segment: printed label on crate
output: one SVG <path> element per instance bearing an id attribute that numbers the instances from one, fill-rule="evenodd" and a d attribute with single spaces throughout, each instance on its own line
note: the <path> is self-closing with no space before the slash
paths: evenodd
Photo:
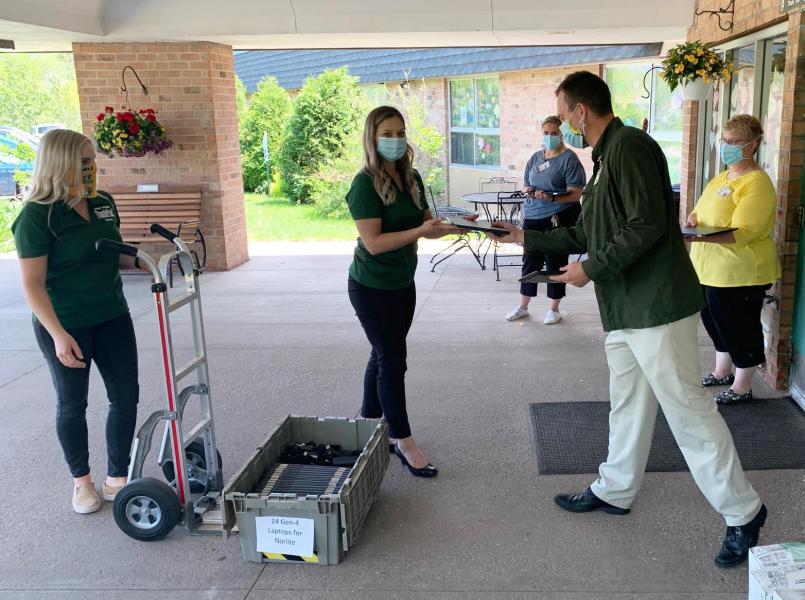
<path id="1" fill-rule="evenodd" d="M 263 552 L 304 556 L 313 556 L 314 530 L 314 519 L 299 518 L 293 517 L 265 516 L 255 518 L 256 526 L 256 548 L 257 552 Z"/>

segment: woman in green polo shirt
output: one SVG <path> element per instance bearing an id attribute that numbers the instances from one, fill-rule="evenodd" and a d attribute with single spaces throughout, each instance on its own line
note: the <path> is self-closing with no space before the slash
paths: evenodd
<path id="1" fill-rule="evenodd" d="M 349 271 L 348 288 L 350 300 L 372 347 L 365 373 L 361 415 L 370 418 L 385 417 L 388 422 L 390 435 L 396 442 L 393 450 L 413 475 L 432 478 L 438 472 L 420 450 L 412 436 L 407 414 L 404 378 L 406 370 L 406 336 L 413 320 L 416 300 L 414 277 L 417 264 L 417 240 L 422 237 L 433 239 L 457 232 L 456 228 L 432 217 L 427 205 L 422 180 L 413 167 L 413 149 L 407 144 L 405 124 L 402 114 L 394 107 L 382 106 L 370 112 L 366 120 L 363 139 L 364 167 L 355 177 L 347 196 L 348 207 L 360 234 Z"/>
<path id="2" fill-rule="evenodd" d="M 102 237 L 121 241 L 118 215 L 112 196 L 96 189 L 95 153 L 92 142 L 85 136 L 69 130 L 54 130 L 45 134 L 39 146 L 32 186 L 20 214 L 12 226 L 21 268 L 23 288 L 32 311 L 35 337 L 49 367 L 57 397 L 56 430 L 67 464 L 74 479 L 72 505 L 75 512 L 85 514 L 99 510 L 102 504 L 90 474 L 86 416 L 90 363 L 94 361 L 106 385 L 109 405 L 106 427 L 108 470 L 102 489 L 102 497 L 110 502 L 126 482 L 130 448 L 135 428 L 139 390 L 136 342 L 132 322 L 122 288 L 120 267 L 132 267 L 132 258 L 95 251 L 95 242 Z"/>

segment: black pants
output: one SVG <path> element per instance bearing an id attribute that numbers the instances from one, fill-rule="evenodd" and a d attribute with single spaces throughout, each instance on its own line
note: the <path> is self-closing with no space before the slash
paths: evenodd
<path id="1" fill-rule="evenodd" d="M 407 354 L 406 337 L 413 320 L 416 301 L 416 291 L 413 283 L 406 288 L 397 290 L 382 290 L 365 286 L 349 277 L 348 290 L 350 301 L 372 347 L 365 372 L 361 416 L 369 418 L 385 417 L 389 425 L 389 436 L 398 439 L 409 437 L 411 433 L 407 412 L 404 377 L 407 369 Z"/>
<path id="2" fill-rule="evenodd" d="M 701 313 L 702 321 L 717 351 L 729 353 L 734 365 L 739 368 L 750 368 L 761 364 L 765 361 L 764 348 L 764 341 L 760 317 L 765 291 L 769 289 L 770 285 L 734 287 L 716 287 L 703 285 L 705 307 Z"/>
<path id="3" fill-rule="evenodd" d="M 533 253 L 523 251 L 523 265 L 522 274 L 525 275 L 534 271 L 542 270 L 544 266 L 548 272 L 555 272 L 568 264 L 568 255 Z M 580 213 L 580 204 L 577 203 L 557 214 L 560 227 L 568 227 L 575 224 Z M 523 230 L 542 231 L 547 231 L 555 228 L 552 222 L 552 217 L 541 219 L 525 219 L 522 226 Z M 566 283 L 547 283 L 547 297 L 551 299 L 562 299 L 566 294 Z M 538 283 L 521 283 L 520 292 L 523 296 L 533 297 L 537 295 Z"/>
<path id="4" fill-rule="evenodd" d="M 82 353 L 86 368 L 70 368 L 63 365 L 56 356 L 53 338 L 38 321 L 34 321 L 34 332 L 39 346 L 49 367 L 57 397 L 56 425 L 57 435 L 72 476 L 77 478 L 90 473 L 86 413 L 91 360 L 95 362 L 106 387 L 109 404 L 106 426 L 107 453 L 108 457 L 107 474 L 113 477 L 127 476 L 130 450 L 136 422 L 139 393 L 137 351 L 133 325 L 130 315 L 127 314 L 93 326 L 68 329 L 68 333 L 77 341 Z"/>

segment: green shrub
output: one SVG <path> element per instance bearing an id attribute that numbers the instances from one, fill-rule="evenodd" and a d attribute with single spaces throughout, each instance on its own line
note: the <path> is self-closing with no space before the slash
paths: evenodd
<path id="1" fill-rule="evenodd" d="M 294 104 L 294 109 L 282 147 L 279 164 L 283 184 L 282 191 L 292 201 L 298 203 L 311 203 L 310 176 L 319 171 L 322 164 L 336 159 L 342 155 L 346 141 L 358 128 L 358 121 L 364 115 L 360 114 L 361 96 L 357 83 L 357 78 L 349 75 L 346 66 L 307 79 Z"/>
<path id="2" fill-rule="evenodd" d="M 0 198 L 0 252 L 6 252 L 13 251 L 15 248 L 13 237 L 11 233 L 11 226 L 23 204 L 19 201 L 7 198 Z"/>
<path id="3" fill-rule="evenodd" d="M 266 189 L 266 171 L 262 145 L 263 133 L 265 130 L 268 134 L 270 166 L 272 178 L 278 173 L 277 164 L 286 125 L 291 112 L 291 102 L 287 92 L 279 86 L 275 78 L 269 76 L 260 81 L 245 112 L 240 129 L 241 152 L 244 189 L 250 191 Z"/>

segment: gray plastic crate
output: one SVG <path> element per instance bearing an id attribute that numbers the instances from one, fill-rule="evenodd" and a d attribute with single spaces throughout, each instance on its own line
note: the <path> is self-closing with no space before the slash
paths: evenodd
<path id="1" fill-rule="evenodd" d="M 306 417 L 288 415 L 257 449 L 253 455 L 228 483 L 224 491 L 228 519 L 236 518 L 240 537 L 242 553 L 245 560 L 253 562 L 306 562 L 324 565 L 338 563 L 349 548 L 354 544 L 377 494 L 389 461 L 387 424 L 382 419 L 362 419 Z M 303 443 L 314 439 L 317 443 L 341 445 L 344 450 L 362 451 L 350 473 L 337 493 L 324 495 L 262 494 L 252 492 L 271 466 L 277 463 L 280 455 L 289 443 Z M 314 519 L 314 545 L 315 561 L 278 555 L 266 556 L 256 549 L 257 541 L 256 516 L 270 516 L 308 518 Z M 224 525 L 230 528 L 235 524 L 231 522 Z"/>

